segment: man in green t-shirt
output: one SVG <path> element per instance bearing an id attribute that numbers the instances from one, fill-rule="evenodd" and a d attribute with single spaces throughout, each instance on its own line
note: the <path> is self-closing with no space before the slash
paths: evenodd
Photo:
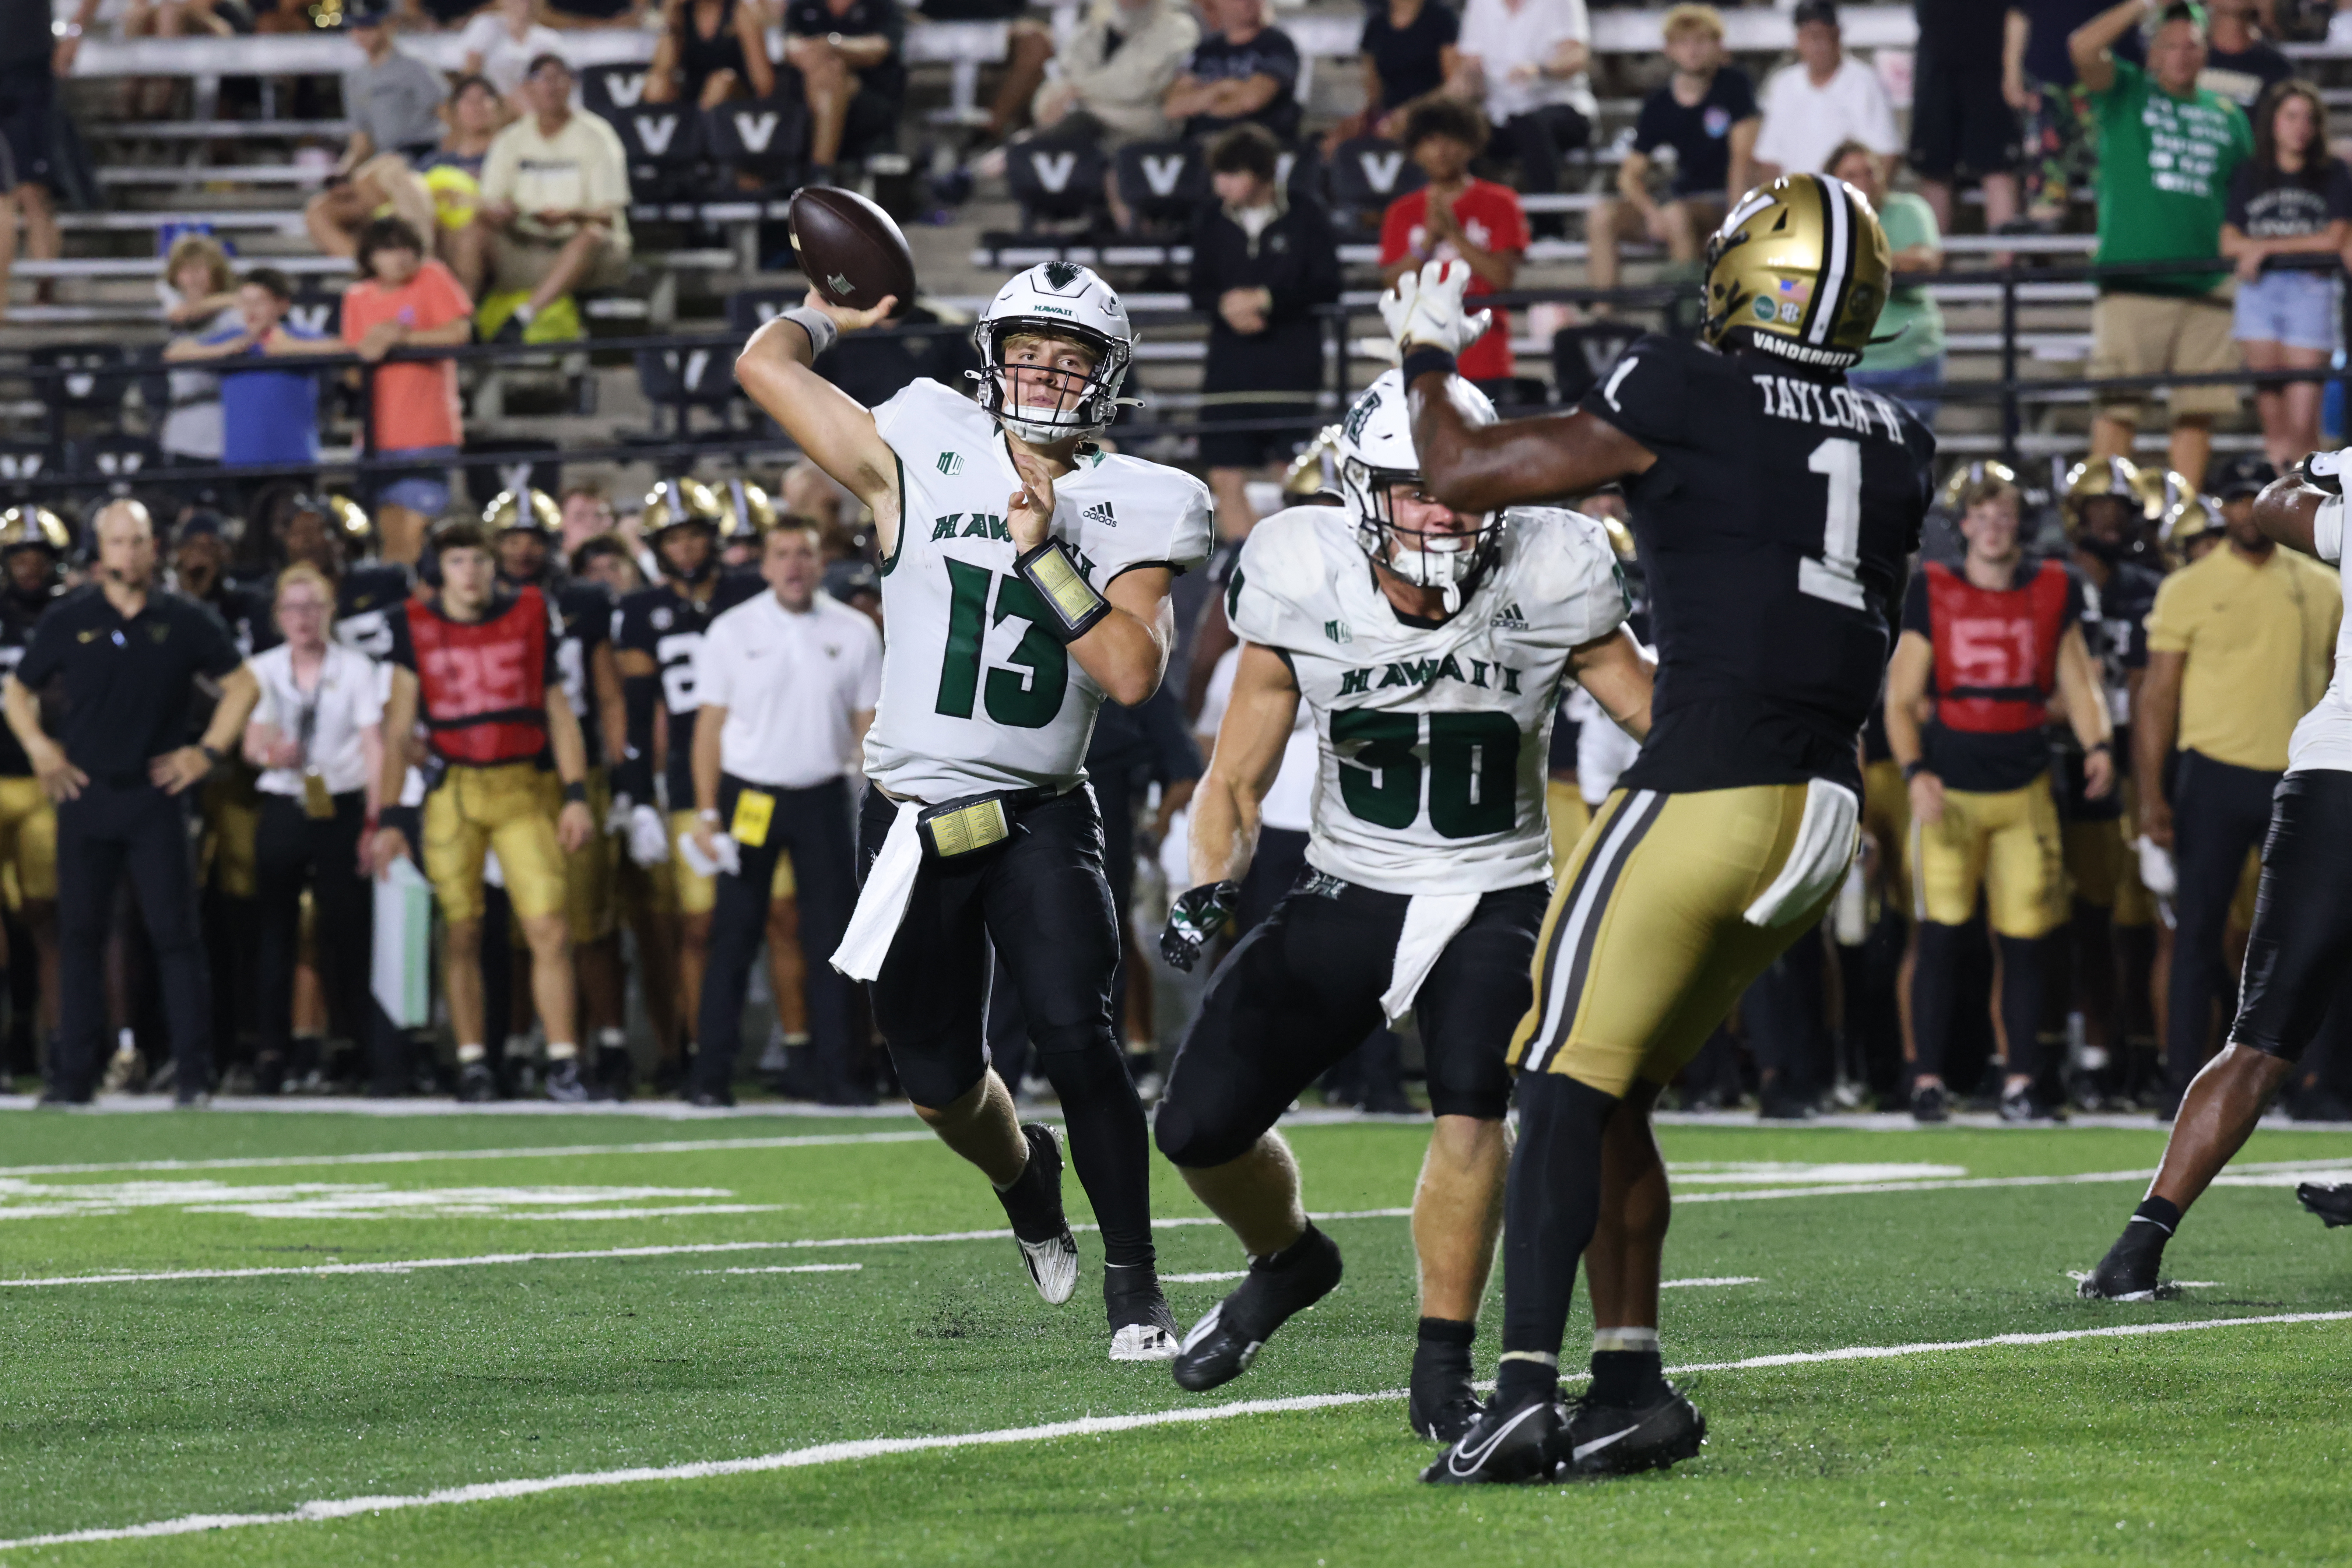
<path id="1" fill-rule="evenodd" d="M 2196 84 L 2207 58 L 2204 11 L 2188 0 L 2123 0 L 2076 29 L 2067 44 L 2082 85 L 2089 94 L 2100 137 L 2097 263 L 2102 266 L 2159 261 L 2211 262 L 2211 266 L 2105 277 L 2094 314 L 2093 377 L 2230 372 L 2240 368 L 2228 301 L 2220 295 L 2230 267 L 2219 259 L 2219 241 L 2231 172 L 2252 151 L 2251 128 L 2234 103 Z M 2168 388 L 2170 420 L 2169 465 L 2196 487 L 2203 482 L 2214 418 L 2237 411 L 2240 394 L 2226 384 Z M 2092 429 L 2092 459 L 2128 455 L 2141 412 L 2140 390 L 2103 393 Z M 2145 68 L 2115 57 L 2112 45 L 2152 16 Z"/>
<path id="2" fill-rule="evenodd" d="M 1833 151 L 1825 170 L 1862 192 L 1877 213 L 1890 249 L 1890 261 L 1895 277 L 1864 358 L 1846 373 L 1850 384 L 1886 393 L 1907 404 L 1921 420 L 1934 424 L 1940 401 L 1921 393 L 1942 383 L 1945 374 L 1945 328 L 1940 308 L 1924 287 L 1901 281 L 1905 274 L 1926 275 L 1940 272 L 1944 266 L 1943 242 L 1934 210 L 1921 194 L 1888 191 L 1879 158 L 1859 141 L 1847 141 Z"/>

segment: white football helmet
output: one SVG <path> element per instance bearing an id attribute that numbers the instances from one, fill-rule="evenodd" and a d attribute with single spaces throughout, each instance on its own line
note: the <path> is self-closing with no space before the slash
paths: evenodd
<path id="1" fill-rule="evenodd" d="M 1505 521 L 1498 511 L 1473 520 L 1477 526 L 1462 532 L 1434 536 L 1397 525 L 1392 500 L 1392 486 L 1423 484 L 1402 371 L 1384 371 L 1351 405 L 1340 427 L 1338 452 L 1341 495 L 1355 522 L 1358 542 L 1369 557 L 1418 587 L 1444 589 L 1448 613 L 1458 608 L 1463 586 L 1471 581 L 1491 559 L 1501 539 Z M 1481 426 L 1497 420 L 1492 402 L 1475 386 L 1458 377 L 1449 377 L 1448 391 L 1467 422 Z"/>
<path id="2" fill-rule="evenodd" d="M 1029 442 L 1044 445 L 1098 434 L 1112 423 L 1122 399 L 1119 395 L 1132 360 L 1136 334 L 1118 296 L 1092 269 L 1072 263 L 1054 260 L 1033 267 L 1008 280 L 973 327 L 972 338 L 985 369 L 970 374 L 982 384 L 982 404 L 999 423 Z M 1097 366 L 1066 407 L 1053 408 L 1016 403 L 1008 395 L 1003 348 L 1009 338 L 1024 333 L 1043 333 L 1083 342 L 1097 354 Z"/>

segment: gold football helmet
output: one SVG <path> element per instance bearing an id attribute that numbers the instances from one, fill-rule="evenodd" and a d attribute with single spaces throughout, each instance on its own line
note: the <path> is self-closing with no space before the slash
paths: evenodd
<path id="1" fill-rule="evenodd" d="M 2161 526 L 2160 541 L 2177 562 L 2186 563 L 2197 540 L 2215 535 L 2221 526 L 2221 503 L 2215 497 L 2189 493 L 2182 495 L 2168 509 Z"/>
<path id="2" fill-rule="evenodd" d="M 520 492 L 506 490 L 499 493 L 482 513 L 482 523 L 495 534 L 515 531 L 530 531 L 551 542 L 561 534 L 562 507 L 547 492 L 534 487 Z"/>
<path id="3" fill-rule="evenodd" d="M 2077 463 L 2067 474 L 2061 507 L 2065 529 L 2070 538 L 2080 530 L 2084 503 L 2105 496 L 2119 499 L 2137 508 L 2146 519 L 2154 520 L 2162 516 L 2165 479 L 2162 475 L 2141 469 L 2126 458 L 2117 457 Z"/>
<path id="4" fill-rule="evenodd" d="M 746 542 L 757 544 L 776 523 L 777 510 L 769 494 L 756 485 L 737 476 L 712 491 L 720 509 L 719 533 L 722 543 L 729 545 Z"/>
<path id="5" fill-rule="evenodd" d="M 68 553 L 71 543 L 71 532 L 58 514 L 48 508 L 34 505 L 19 505 L 0 512 L 0 557 L 20 548 L 44 547 L 60 559 Z"/>
<path id="6" fill-rule="evenodd" d="M 725 515 L 719 500 L 709 486 L 689 477 L 661 481 L 646 497 L 642 527 L 648 539 L 673 527 L 698 524 L 718 531 Z"/>
<path id="7" fill-rule="evenodd" d="M 1972 486 L 1987 481 L 1996 481 L 2018 487 L 2019 482 L 2015 470 L 1997 460 L 1975 460 L 1957 463 L 1946 478 L 1937 495 L 1937 505 L 1955 515 L 1961 510 L 1964 497 Z"/>
<path id="8" fill-rule="evenodd" d="M 1706 245 L 1703 340 L 1718 348 L 1728 347 L 1739 332 L 1757 349 L 1803 364 L 1845 369 L 1861 360 L 1886 298 L 1892 269 L 1888 243 L 1870 203 L 1853 187 L 1824 174 L 1790 174 L 1749 192 L 1735 206 Z"/>
<path id="9" fill-rule="evenodd" d="M 1286 466 L 1280 484 L 1286 497 L 1299 504 L 1312 503 L 1318 495 L 1337 495 L 1336 468 L 1342 427 L 1337 423 L 1323 427 L 1313 439 Z"/>
<path id="10" fill-rule="evenodd" d="M 373 524 L 366 510 L 354 500 L 347 496 L 330 494 L 323 498 L 325 513 L 331 523 L 349 543 L 356 546 L 364 542 L 373 531 Z"/>

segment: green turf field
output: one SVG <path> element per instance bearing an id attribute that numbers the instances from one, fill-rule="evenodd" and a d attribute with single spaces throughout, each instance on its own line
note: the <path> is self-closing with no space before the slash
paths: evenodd
<path id="1" fill-rule="evenodd" d="M 1431 1451 L 1403 1427 L 1414 1277 L 1404 1220 L 1426 1129 L 1369 1121 L 1296 1127 L 1309 1200 L 1348 1256 L 1341 1291 L 1282 1333 L 1246 1377 L 1204 1399 L 1178 1392 L 1162 1367 L 1108 1364 L 1092 1238 L 1078 1297 L 1059 1310 L 1035 1299 L 996 1229 L 1003 1218 L 984 1186 L 906 1120 L 202 1113 L 90 1116 L 0 1111 L 0 1564 L 997 1563 L 1109 1564 L 1819 1562 L 2336 1562 L 2351 1553 L 2352 1233 L 2328 1233 L 2293 1202 L 2289 1165 L 2352 1166 L 2352 1134 L 2266 1130 L 2242 1156 L 2248 1182 L 2210 1195 L 2170 1252 L 2182 1299 L 2141 1307 L 2079 1302 L 2067 1274 L 2097 1260 L 2161 1148 L 2156 1129 L 1876 1131 L 1682 1124 L 1662 1130 L 1679 1199 L 1665 1273 L 1692 1283 L 1664 1296 L 1668 1366 L 1699 1365 L 1714 1437 L 1699 1461 L 1633 1482 L 1467 1492 L 1414 1483 Z M 1177 1223 L 1160 1234 L 1163 1274 L 1210 1273 L 1241 1266 L 1222 1228 Z M 209 1517 L 282 1516 L 309 1505 L 316 1519 L 58 1543 L 43 1538 Z M 1169 1286 L 1187 1322 L 1228 1287 L 1199 1280 Z M 1202 1213 L 1162 1166 L 1155 1200 L 1169 1220 Z M 1721 1364 L 1861 1347 L 1921 1347 L 1898 1355 Z M 2082 1336 L 2082 1330 L 2211 1323 L 2175 1333 Z M 1996 1335 L 2065 1336 L 1953 1348 Z M 2339 1320 L 2232 1323 L 2315 1312 Z"/>

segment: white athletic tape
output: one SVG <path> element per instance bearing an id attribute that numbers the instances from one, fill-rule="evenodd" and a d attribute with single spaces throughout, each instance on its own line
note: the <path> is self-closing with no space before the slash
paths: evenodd
<path id="1" fill-rule="evenodd" d="M 250 1526 L 317 1522 L 396 1511 L 517 1499 L 551 1492 L 767 1472 L 931 1451 L 1054 1440 L 1261 1415 L 1294 1413 L 1402 1399 L 1404 1390 L 1376 1393 L 1313 1395 L 1073 1420 L 977 1433 L 837 1442 L 751 1458 L 632 1468 L 471 1484 L 417 1494 L 314 1500 L 277 1513 L 195 1515 L 121 1527 L 101 1528 L 0 1541 L 0 1551 L 175 1536 Z M 1668 1375 L 1904 1357 L 1921 1354 L 2262 1325 L 2338 1322 L 2352 1319 L 2352 1312 L 2282 1314 L 2000 1335 L 1970 1340 L 1785 1354 L 1667 1368 Z"/>

